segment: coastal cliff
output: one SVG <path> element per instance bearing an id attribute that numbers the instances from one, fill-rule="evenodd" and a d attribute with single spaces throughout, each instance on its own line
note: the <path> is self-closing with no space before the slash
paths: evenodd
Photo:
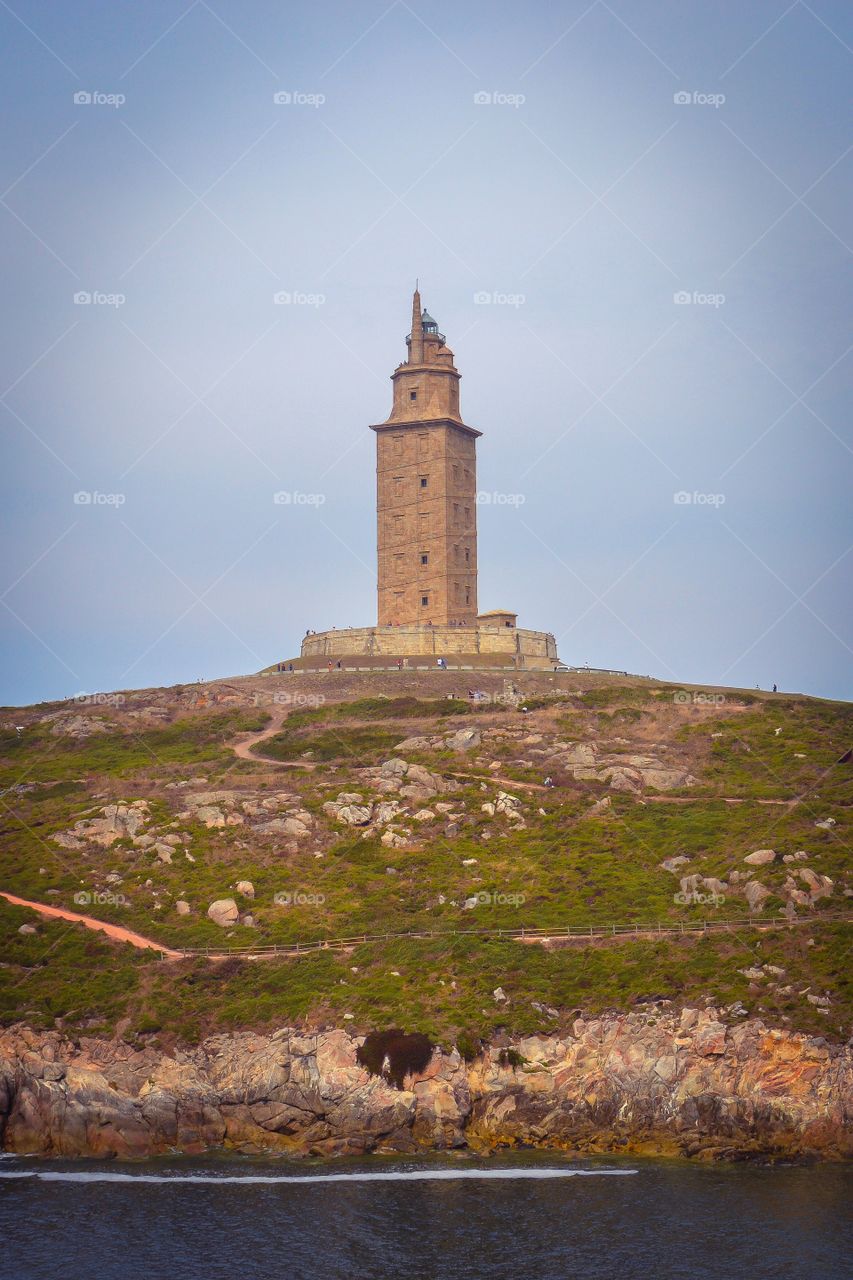
<path id="1" fill-rule="evenodd" d="M 58 1032 L 37 1032 L 19 1025 L 0 1032 L 0 1146 L 6 1151 L 50 1157 L 141 1157 L 170 1152 L 198 1153 L 213 1148 L 321 1156 L 468 1147 L 478 1152 L 518 1145 L 588 1153 L 666 1154 L 712 1158 L 783 1157 L 837 1158 L 853 1154 L 853 1054 L 851 1048 L 750 1020 L 726 1023 L 715 1008 L 674 1010 L 650 1006 L 646 1011 L 575 1020 L 570 1034 L 531 1036 L 488 1049 L 471 1062 L 436 1048 L 422 1073 L 406 1076 L 403 1090 L 360 1067 L 355 1056 L 363 1038 L 342 1030 L 280 1029 L 270 1036 L 246 1032 L 211 1037 L 196 1047 L 167 1053 L 152 1046 L 138 1048 L 118 1040 L 68 1039 Z"/>

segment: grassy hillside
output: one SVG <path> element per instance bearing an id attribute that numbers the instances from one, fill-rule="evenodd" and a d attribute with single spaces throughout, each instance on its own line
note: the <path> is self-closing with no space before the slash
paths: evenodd
<path id="1" fill-rule="evenodd" d="M 182 689 L 147 691 L 86 707 L 64 704 L 8 712 L 0 725 L 1 890 L 122 924 L 166 945 L 226 950 L 371 933 L 442 932 L 442 938 L 396 939 L 296 959 L 163 962 L 65 922 L 50 922 L 0 900 L 0 1020 L 189 1039 L 218 1027 L 261 1026 L 294 1019 L 369 1027 L 394 1021 L 445 1040 L 557 1027 L 575 1014 L 661 996 L 685 1002 L 710 998 L 837 1038 L 849 1029 L 850 864 L 851 710 L 846 704 L 570 675 L 517 677 L 517 698 L 500 677 L 477 674 L 477 700 L 448 672 L 375 676 L 268 676 Z M 451 936 L 454 930 L 535 928 L 659 922 L 676 926 L 707 917 L 733 921 L 731 933 L 546 946 Z M 237 759 L 230 746 L 267 725 L 277 728 L 251 760 Z M 206 916 L 211 901 L 233 897 L 240 920 L 224 929 Z M 136 827 L 102 839 L 110 805 L 137 816 Z M 743 862 L 757 849 L 776 855 L 762 866 Z M 412 773 L 397 778 L 383 764 L 396 758 Z M 698 877 L 694 894 L 681 890 L 681 876 Z M 759 885 L 761 902 L 750 904 L 747 885 Z M 705 880 L 724 887 L 710 903 Z M 687 859 L 669 871 L 662 861 Z M 248 880 L 254 896 L 235 889 Z"/>

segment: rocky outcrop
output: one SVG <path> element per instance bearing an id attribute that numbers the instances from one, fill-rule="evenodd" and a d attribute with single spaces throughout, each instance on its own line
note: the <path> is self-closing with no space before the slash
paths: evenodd
<path id="1" fill-rule="evenodd" d="M 0 1032 L 0 1146 L 8 1151 L 49 1156 L 141 1156 L 177 1150 L 193 1153 L 216 1147 L 322 1155 L 469 1147 L 479 1151 L 520 1144 L 590 1153 L 614 1151 L 726 1157 L 763 1156 L 842 1156 L 852 1154 L 853 1060 L 850 1047 L 766 1026 L 758 1019 L 729 1024 L 719 1011 L 649 1006 L 644 1012 L 576 1020 L 569 1031 L 502 1042 L 467 1064 L 457 1053 L 436 1049 L 424 1071 L 405 1077 L 402 1089 L 362 1068 L 355 1057 L 362 1038 L 343 1030 L 307 1031 L 286 1027 L 269 1036 L 250 1033 L 214 1036 L 193 1049 L 168 1054 L 153 1047 L 136 1048 L 121 1041 L 69 1040 L 58 1032 L 38 1033 L 19 1026 Z"/>
<path id="2" fill-rule="evenodd" d="M 264 836 L 287 837 L 292 841 L 309 837 L 314 821 L 312 815 L 301 807 L 293 794 L 282 791 L 267 793 L 219 789 L 214 791 L 189 794 L 184 797 L 188 809 L 178 815 L 183 820 L 194 819 L 210 829 L 244 826 L 248 834 Z"/>
<path id="3" fill-rule="evenodd" d="M 72 828 L 52 834 L 52 840 L 64 848 L 76 850 L 85 848 L 89 843 L 106 849 L 117 840 L 124 838 L 136 839 L 142 828 L 149 820 L 149 807 L 146 801 L 136 800 L 129 803 L 122 802 L 103 806 L 99 811 L 101 816 L 82 819 L 76 822 Z"/>

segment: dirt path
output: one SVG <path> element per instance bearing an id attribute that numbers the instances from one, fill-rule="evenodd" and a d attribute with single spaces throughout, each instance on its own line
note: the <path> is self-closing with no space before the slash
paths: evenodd
<path id="1" fill-rule="evenodd" d="M 231 749 L 238 758 L 255 763 L 262 763 L 279 768 L 285 768 L 311 770 L 318 768 L 316 763 L 301 761 L 278 761 L 269 757 L 256 755 L 253 750 L 257 745 L 279 733 L 287 716 L 287 711 L 280 711 L 274 714 L 271 723 L 263 731 L 243 737 L 239 741 L 229 744 Z"/>
<path id="2" fill-rule="evenodd" d="M 270 725 L 260 732 L 242 738 L 237 742 L 230 744 L 232 750 L 238 758 L 256 763 L 265 763 L 274 767 L 309 770 L 317 770 L 318 762 L 296 761 L 278 761 L 254 754 L 254 748 L 280 731 L 288 713 L 282 711 L 274 714 Z M 690 804 L 719 798 L 728 804 L 754 803 L 759 805 L 794 807 L 801 803 L 798 798 L 790 800 L 694 796 L 672 796 L 657 794 L 642 795 L 641 803 Z M 528 792 L 545 792 L 562 790 L 558 785 L 552 788 L 539 783 L 525 782 L 493 774 L 477 775 L 448 769 L 449 776 L 471 783 L 486 783 Z"/>
<path id="3" fill-rule="evenodd" d="M 245 737 L 241 737 L 241 741 L 229 744 L 236 756 L 242 759 L 251 761 L 259 759 L 252 754 L 252 749 L 261 742 L 274 736 L 280 731 L 286 716 L 286 712 L 280 711 L 272 714 L 271 723 L 263 730 Z"/>
<path id="4" fill-rule="evenodd" d="M 761 805 L 795 807 L 801 803 L 800 798 L 790 799 L 773 799 L 748 797 L 736 798 L 711 795 L 691 796 L 676 796 L 647 794 L 642 797 L 644 802 L 679 804 L 690 804 L 720 800 L 725 803 L 733 805 L 754 803 Z"/>
<path id="5" fill-rule="evenodd" d="M 104 922 L 95 918 L 61 908 L 24 899 L 0 890 L 0 896 L 14 905 L 26 907 L 46 917 L 62 919 L 75 923 L 80 923 L 93 930 L 102 932 L 114 940 L 127 943 L 140 949 L 154 950 L 171 959 L 181 959 L 182 952 L 170 948 L 120 926 Z"/>
<path id="6" fill-rule="evenodd" d="M 529 791 L 545 792 L 555 790 L 555 788 L 547 787 L 543 784 L 521 781 L 491 774 L 483 775 L 476 775 L 458 771 L 449 771 L 449 776 L 469 782 L 484 782 L 494 784 L 499 784 L 506 787 Z"/>

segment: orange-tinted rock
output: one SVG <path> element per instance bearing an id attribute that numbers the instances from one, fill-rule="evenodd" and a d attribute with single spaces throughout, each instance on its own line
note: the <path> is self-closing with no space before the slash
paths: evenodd
<path id="1" fill-rule="evenodd" d="M 20 1027 L 0 1031 L 0 1146 L 10 1151 L 48 1156 L 141 1156 L 177 1150 L 193 1153 L 216 1147 L 322 1155 L 468 1146 L 476 1150 L 523 1144 L 587 1153 L 613 1151 L 719 1157 L 771 1155 L 852 1155 L 853 1059 L 851 1048 L 744 1020 L 729 1028 L 714 1009 L 675 1014 L 659 1010 L 575 1021 L 574 1034 L 529 1036 L 516 1042 L 512 1057 L 493 1048 L 468 1065 L 457 1054 L 435 1050 L 427 1066 L 399 1090 L 381 1076 L 370 1076 L 355 1060 L 360 1038 L 344 1030 L 309 1032 L 285 1028 L 271 1036 L 248 1033 L 215 1036 L 186 1051 L 137 1050 L 119 1041 L 69 1039 Z"/>

